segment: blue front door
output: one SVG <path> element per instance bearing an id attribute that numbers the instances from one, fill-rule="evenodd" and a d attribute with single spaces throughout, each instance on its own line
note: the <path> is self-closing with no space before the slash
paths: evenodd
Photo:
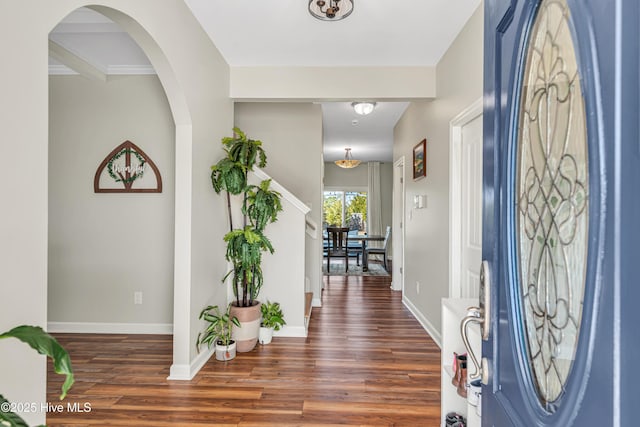
<path id="1" fill-rule="evenodd" d="M 487 262 L 486 281 L 491 287 L 485 310 L 490 320 L 482 350 L 484 359 L 483 426 L 591 426 L 598 427 L 640 425 L 637 419 L 640 342 L 640 325 L 636 325 L 639 298 L 640 230 L 639 48 L 640 3 L 636 0 L 485 0 L 484 218 L 483 257 Z"/>

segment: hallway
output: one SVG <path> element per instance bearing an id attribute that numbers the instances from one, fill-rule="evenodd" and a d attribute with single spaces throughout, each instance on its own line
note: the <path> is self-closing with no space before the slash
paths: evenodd
<path id="1" fill-rule="evenodd" d="M 48 426 L 166 426 L 219 425 L 236 426 L 337 425 L 438 426 L 440 413 L 440 350 L 401 302 L 401 293 L 389 290 L 390 277 L 324 276 L 323 308 L 313 308 L 308 338 L 275 338 L 271 344 L 240 355 L 234 361 L 223 363 L 211 359 L 191 382 L 166 381 L 171 360 L 171 336 L 57 334 L 60 341 L 71 353 L 77 381 L 64 404 L 77 402 L 80 408 L 89 402 L 91 412 L 48 413 Z M 50 363 L 48 379 L 48 401 L 57 405 L 61 378 L 52 374 Z"/>

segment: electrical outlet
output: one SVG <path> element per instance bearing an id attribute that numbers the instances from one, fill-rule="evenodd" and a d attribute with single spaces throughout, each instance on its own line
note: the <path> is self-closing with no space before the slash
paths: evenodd
<path id="1" fill-rule="evenodd" d="M 143 304 L 142 303 L 143 294 L 142 291 L 135 291 L 134 294 L 134 304 L 139 305 Z"/>
<path id="2" fill-rule="evenodd" d="M 420 292 L 420 282 L 418 281 L 416 281 L 416 293 L 419 294 Z"/>

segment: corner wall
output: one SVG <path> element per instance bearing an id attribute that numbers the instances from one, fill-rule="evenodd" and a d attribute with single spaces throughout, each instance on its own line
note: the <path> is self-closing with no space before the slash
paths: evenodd
<path id="1" fill-rule="evenodd" d="M 64 332 L 92 332 L 171 333 L 173 325 L 173 285 L 175 128 L 165 93 L 157 76 L 111 76 L 106 83 L 77 76 L 52 76 L 49 80 L 50 125 L 49 158 L 48 330 Z M 92 176 L 103 159 L 117 146 L 128 139 L 145 151 L 159 168 L 163 183 L 163 193 L 132 194 L 112 193 L 94 194 Z M 142 305 L 133 305 L 135 291 L 143 292 Z"/>
<path id="2" fill-rule="evenodd" d="M 441 335 L 441 298 L 448 296 L 449 238 L 449 124 L 454 117 L 483 95 L 483 4 L 481 4 L 437 65 L 437 98 L 430 102 L 412 102 L 396 126 L 394 132 L 394 161 L 405 155 L 409 166 L 405 169 L 406 197 L 405 202 L 406 216 L 405 239 L 405 286 L 404 301 L 438 343 Z M 427 138 L 427 176 L 417 181 L 412 180 L 412 148 L 423 139 Z M 427 195 L 426 209 L 414 210 L 412 200 L 415 195 Z"/>

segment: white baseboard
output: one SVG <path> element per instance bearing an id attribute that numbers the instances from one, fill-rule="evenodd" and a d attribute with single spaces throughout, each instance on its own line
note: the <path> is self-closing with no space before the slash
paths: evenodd
<path id="1" fill-rule="evenodd" d="M 307 332 L 305 327 L 301 326 L 295 327 L 291 327 L 286 325 L 281 328 L 281 331 L 274 331 L 274 337 L 307 337 Z"/>
<path id="2" fill-rule="evenodd" d="M 312 301 L 312 307 L 322 307 L 322 303 L 320 298 L 313 298 Z"/>
<path id="3" fill-rule="evenodd" d="M 409 310 L 414 316 L 426 331 L 433 339 L 440 349 L 442 349 L 441 335 L 436 329 L 430 321 L 417 309 L 410 300 L 403 295 L 402 302 Z"/>
<path id="4" fill-rule="evenodd" d="M 57 322 L 53 321 L 47 323 L 47 331 L 53 333 L 92 333 L 115 334 L 162 334 L 164 335 L 173 333 L 173 324 L 167 324 L 130 323 L 109 323 L 87 322 Z"/>
<path id="5" fill-rule="evenodd" d="M 192 380 L 207 362 L 214 353 L 215 351 L 215 347 L 208 348 L 206 347 L 189 365 L 185 364 L 173 364 L 170 368 L 170 375 L 166 378 L 169 380 L 182 380 L 187 381 Z"/>

